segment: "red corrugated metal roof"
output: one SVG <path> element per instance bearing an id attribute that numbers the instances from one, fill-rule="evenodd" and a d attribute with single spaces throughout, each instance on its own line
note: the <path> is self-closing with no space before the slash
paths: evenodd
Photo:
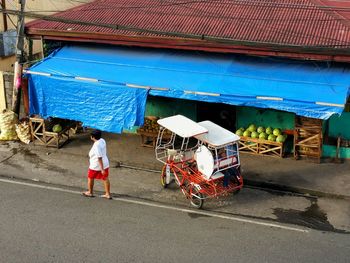
<path id="1" fill-rule="evenodd" d="M 56 14 L 55 17 L 96 23 L 133 27 L 144 30 L 152 30 L 152 32 L 127 30 L 121 30 L 94 25 L 69 24 L 61 22 L 39 20 L 31 22 L 26 25 L 27 33 L 34 35 L 47 34 L 54 38 L 56 32 L 56 37 L 77 33 L 86 34 L 94 34 L 92 38 L 96 39 L 104 35 L 112 36 L 135 37 L 165 38 L 190 40 L 192 36 L 203 36 L 206 42 L 221 42 L 217 39 L 232 41 L 232 44 L 244 46 L 246 44 L 259 47 L 270 46 L 288 47 L 291 51 L 295 48 L 307 48 L 311 50 L 326 49 L 330 52 L 341 49 L 350 51 L 350 1 L 310 0 L 210 0 L 206 1 L 200 0 L 187 1 L 183 0 L 99 0 Z M 172 32 L 181 33 L 177 37 L 168 35 L 161 32 Z"/>

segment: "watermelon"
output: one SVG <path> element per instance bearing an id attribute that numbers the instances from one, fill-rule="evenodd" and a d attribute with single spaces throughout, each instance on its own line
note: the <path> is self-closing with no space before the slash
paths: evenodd
<path id="1" fill-rule="evenodd" d="M 244 131 L 243 131 L 240 129 L 238 129 L 235 133 L 236 135 L 241 136 L 242 136 Z"/>
<path id="2" fill-rule="evenodd" d="M 263 132 L 259 134 L 259 139 L 262 139 L 266 140 L 268 136 L 265 132 Z"/>
<path id="3" fill-rule="evenodd" d="M 273 134 L 276 136 L 282 135 L 281 134 L 281 130 L 277 128 L 273 130 Z"/>
<path id="4" fill-rule="evenodd" d="M 273 133 L 273 129 L 271 127 L 267 127 L 265 132 L 269 135 Z"/>
<path id="5" fill-rule="evenodd" d="M 283 143 L 285 141 L 286 137 L 283 135 L 278 135 L 276 139 L 276 142 Z"/>
<path id="6" fill-rule="evenodd" d="M 251 132 L 249 130 L 245 130 L 247 131 L 244 131 L 243 136 L 246 137 L 250 137 L 251 136 Z"/>
<path id="7" fill-rule="evenodd" d="M 56 133 L 58 133 L 62 131 L 62 126 L 59 124 L 57 124 L 53 126 L 52 131 Z"/>
<path id="8" fill-rule="evenodd" d="M 252 132 L 256 131 L 256 126 L 254 124 L 250 124 L 252 125 L 249 125 L 248 129 L 251 133 Z"/>
<path id="9" fill-rule="evenodd" d="M 272 134 L 271 133 L 268 137 L 268 140 L 271 141 L 275 141 L 276 140 L 276 136 Z"/>
<path id="10" fill-rule="evenodd" d="M 265 132 L 265 128 L 261 126 L 257 128 L 257 131 L 259 134 Z"/>
<path id="11" fill-rule="evenodd" d="M 251 138 L 258 138 L 259 137 L 259 133 L 255 131 L 254 130 L 251 134 Z"/>

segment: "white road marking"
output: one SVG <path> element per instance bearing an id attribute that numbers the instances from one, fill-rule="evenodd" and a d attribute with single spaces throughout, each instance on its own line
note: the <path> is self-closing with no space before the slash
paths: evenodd
<path id="1" fill-rule="evenodd" d="M 247 219 L 233 216 L 224 215 L 213 212 L 209 212 L 198 210 L 197 211 L 189 209 L 175 207 L 173 206 L 158 204 L 150 202 L 134 200 L 126 198 L 118 197 L 111 198 L 116 201 L 124 202 L 129 203 L 140 205 L 153 207 L 165 209 L 182 212 L 195 214 L 224 219 L 229 220 L 258 225 L 286 230 L 308 233 L 310 230 L 300 228 L 292 227 L 284 225 L 264 222 L 256 220 Z M 6 179 L 0 179 L 0 182 L 8 183 L 27 186 L 31 187 L 44 189 L 69 193 L 82 195 L 80 191 L 64 189 L 65 188 L 54 187 L 23 182 Z"/>

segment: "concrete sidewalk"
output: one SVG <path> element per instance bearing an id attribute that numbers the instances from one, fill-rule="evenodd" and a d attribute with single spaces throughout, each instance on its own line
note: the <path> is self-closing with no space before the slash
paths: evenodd
<path id="1" fill-rule="evenodd" d="M 327 163 L 318 164 L 305 161 L 296 161 L 290 158 L 281 159 L 270 157 L 241 154 L 242 171 L 246 184 L 280 190 L 286 190 L 294 192 L 319 196 L 345 198 L 350 199 L 350 161 L 339 164 Z M 60 184 L 76 186 L 86 188 L 86 179 L 85 174 L 88 164 L 88 159 L 87 155 L 92 144 L 88 134 L 78 134 L 67 144 L 62 149 L 48 148 L 41 146 L 29 145 L 13 142 L 3 142 L 0 146 L 0 175 L 12 176 L 27 179 L 36 179 L 42 181 Z M 159 171 L 162 165 L 155 160 L 153 148 L 141 147 L 139 136 L 131 134 L 118 135 L 114 134 L 105 134 L 112 169 L 117 169 L 118 164 Z M 135 192 L 135 183 L 139 186 L 137 192 L 141 189 L 155 193 L 159 187 L 159 174 L 153 173 L 130 173 L 126 176 L 118 177 L 118 185 L 125 187 L 120 193 L 125 193 Z"/>

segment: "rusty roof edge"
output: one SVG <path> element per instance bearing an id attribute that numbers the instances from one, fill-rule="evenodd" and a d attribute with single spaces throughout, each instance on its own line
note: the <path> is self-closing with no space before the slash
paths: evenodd
<path id="1" fill-rule="evenodd" d="M 209 46 L 213 48 L 218 48 L 223 47 L 227 48 L 242 47 L 252 50 L 267 50 L 277 52 L 293 52 L 301 54 L 307 53 L 325 55 L 333 56 L 334 55 L 350 55 L 350 46 L 343 48 L 340 47 L 336 48 L 321 46 L 308 46 L 286 45 L 264 42 L 252 42 L 248 41 L 204 36 L 198 36 L 197 38 L 165 37 L 150 37 L 133 35 L 135 36 L 130 36 L 111 34 L 107 34 L 99 32 L 92 33 L 90 32 L 60 31 L 30 28 L 26 28 L 26 34 L 30 37 L 55 37 L 55 39 L 73 37 L 76 39 L 92 39 L 96 41 L 109 39 L 115 41 L 134 41 L 152 44 L 160 44 L 163 42 L 174 42 L 174 46 L 177 46 L 182 43 L 182 45 L 202 45 Z"/>
<path id="2" fill-rule="evenodd" d="M 209 46 L 191 45 L 184 45 L 173 43 L 172 45 L 168 45 L 164 43 L 148 42 L 140 42 L 129 40 L 115 40 L 101 39 L 97 40 L 91 39 L 75 38 L 73 37 L 67 38 L 48 36 L 43 38 L 45 39 L 63 41 L 72 42 L 108 44 L 112 45 L 125 46 L 130 46 L 152 48 L 168 49 L 200 51 L 220 53 L 225 53 L 242 54 L 254 56 L 269 56 L 289 58 L 303 60 L 328 61 L 342 62 L 346 63 L 350 63 L 350 55 L 324 55 L 318 54 L 296 53 L 284 51 L 273 51 L 265 49 L 250 49 L 247 47 L 233 47 L 228 48 L 217 46 L 213 47 Z"/>

